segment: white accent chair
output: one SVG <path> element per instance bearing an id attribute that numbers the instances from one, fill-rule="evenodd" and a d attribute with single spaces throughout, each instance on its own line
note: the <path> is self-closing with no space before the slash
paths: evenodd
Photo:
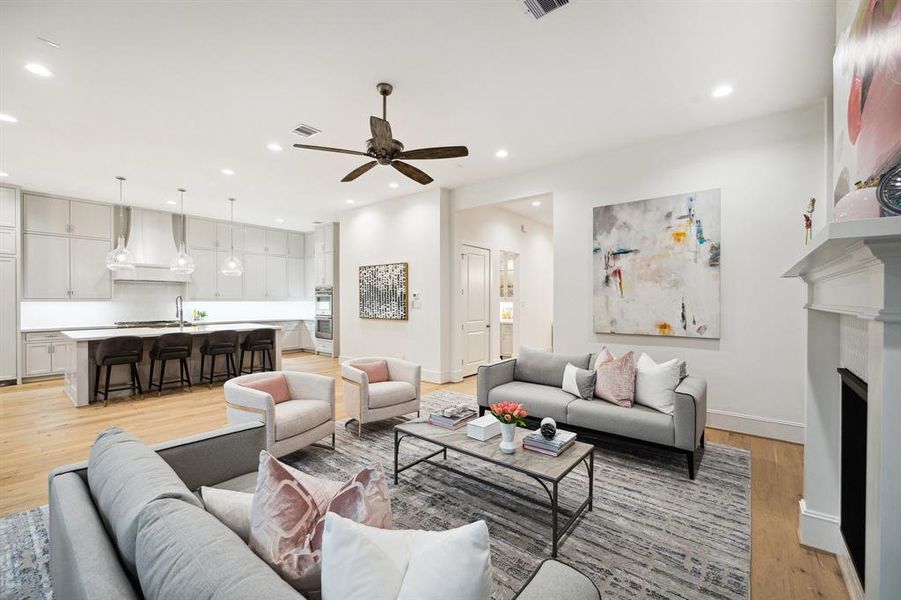
<path id="1" fill-rule="evenodd" d="M 250 374 L 233 378 L 225 382 L 224 389 L 229 425 L 253 421 L 265 423 L 266 432 L 266 450 L 275 457 L 285 456 L 331 435 L 331 448 L 335 447 L 335 378 L 310 373 L 285 371 L 277 372 L 270 371 Z M 292 400 L 275 404 L 270 394 L 241 385 L 259 379 L 271 377 L 278 374 L 284 374 Z"/>
<path id="2" fill-rule="evenodd" d="M 374 357 L 366 357 L 348 360 L 341 364 L 345 408 L 349 416 L 358 422 L 358 436 L 361 436 L 363 424 L 387 419 L 415 412 L 419 417 L 421 388 L 421 365 L 396 358 Z M 370 363 L 382 360 L 386 362 L 389 374 L 389 381 L 374 383 L 370 383 L 367 374 L 354 366 L 363 363 Z"/>

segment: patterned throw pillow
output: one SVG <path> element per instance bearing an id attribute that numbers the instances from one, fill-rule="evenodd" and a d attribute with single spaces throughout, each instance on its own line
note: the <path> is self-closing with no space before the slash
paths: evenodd
<path id="1" fill-rule="evenodd" d="M 605 345 L 597 356 L 595 362 L 594 368 L 596 369 L 598 365 L 613 361 L 615 357 L 609 350 Z"/>
<path id="2" fill-rule="evenodd" d="M 634 353 L 630 351 L 623 356 L 607 362 L 597 364 L 596 368 L 597 376 L 595 391 L 596 396 L 624 407 L 632 407 L 634 400 L 634 393 L 636 373 L 634 358 Z"/>
<path id="3" fill-rule="evenodd" d="M 562 388 L 566 392 L 583 399 L 591 399 L 594 394 L 597 372 L 592 370 L 580 369 L 569 362 L 565 367 Z"/>
<path id="4" fill-rule="evenodd" d="M 388 487 L 381 466 L 377 465 L 363 469 L 342 486 L 323 513 L 317 505 L 316 499 L 287 467 L 263 450 L 260 455 L 260 464 L 251 513 L 250 547 L 287 582 L 307 597 L 320 596 L 322 538 L 326 513 L 331 512 L 369 526 L 381 528 L 391 528 L 392 517 Z"/>

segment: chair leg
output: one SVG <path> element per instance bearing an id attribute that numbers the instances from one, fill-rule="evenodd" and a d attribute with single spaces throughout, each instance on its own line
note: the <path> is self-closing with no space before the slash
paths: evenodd
<path id="1" fill-rule="evenodd" d="M 130 379 L 130 390 L 132 395 L 135 395 L 136 390 L 135 377 L 135 372 L 134 363 L 129 363 Z"/>
<path id="2" fill-rule="evenodd" d="M 138 368 L 137 363 L 132 363 L 132 367 L 134 370 L 134 376 L 138 391 L 139 395 L 143 398 L 144 393 L 140 379 L 140 376 Z"/>
<path id="3" fill-rule="evenodd" d="M 201 352 L 201 356 L 200 377 L 200 383 L 202 384 L 204 377 L 205 361 L 206 355 L 202 353 Z"/>
<path id="4" fill-rule="evenodd" d="M 689 474 L 690 479 L 693 480 L 695 479 L 695 452 L 688 452 L 687 455 Z"/>
<path id="5" fill-rule="evenodd" d="M 180 361 L 182 365 L 189 390 L 192 391 L 192 382 L 190 376 L 189 367 L 186 359 L 182 358 Z"/>
<path id="6" fill-rule="evenodd" d="M 332 439 L 331 446 L 334 451 L 335 448 L 336 434 L 333 432 L 331 436 Z"/>
<path id="7" fill-rule="evenodd" d="M 100 376 L 102 367 L 100 365 L 96 365 L 95 370 L 94 389 L 92 399 L 96 399 L 96 397 L 99 391 Z"/>
<path id="8" fill-rule="evenodd" d="M 232 373 L 232 377 L 238 377 L 240 374 L 237 369 L 235 358 L 236 353 L 232 353 L 228 355 L 231 366 Z"/>
<path id="9" fill-rule="evenodd" d="M 250 354 L 250 366 L 249 373 L 253 373 L 254 371 L 254 362 L 256 351 L 252 350 Z"/>
<path id="10" fill-rule="evenodd" d="M 245 352 L 242 347 L 240 353 L 239 362 L 238 367 L 239 365 L 238 373 L 239 375 L 244 374 L 244 358 Z"/>
<path id="11" fill-rule="evenodd" d="M 161 396 L 162 389 L 163 387 L 164 377 L 166 366 L 167 360 L 161 360 L 161 364 L 159 380 L 158 385 L 158 397 Z"/>
<path id="12" fill-rule="evenodd" d="M 152 358 L 150 362 L 150 367 L 148 381 L 148 391 L 152 393 L 152 388 L 154 387 L 153 380 L 155 362 Z"/>
<path id="13" fill-rule="evenodd" d="M 270 372 L 275 370 L 271 352 L 271 350 L 266 349 L 266 354 L 268 358 L 269 364 L 269 368 Z"/>
<path id="14" fill-rule="evenodd" d="M 359 419 L 358 422 L 358 437 L 360 437 L 361 439 L 362 433 L 362 423 Z"/>
<path id="15" fill-rule="evenodd" d="M 215 370 L 216 356 L 212 354 L 211 359 L 211 364 L 209 374 L 209 389 L 211 389 L 213 384 L 213 379 Z"/>
<path id="16" fill-rule="evenodd" d="M 111 371 L 111 365 L 107 365 L 106 370 L 105 384 L 104 395 L 104 401 L 108 406 L 108 397 L 110 381 Z"/>
<path id="17" fill-rule="evenodd" d="M 705 443 L 706 445 L 705 438 L 705 432 L 702 432 L 702 435 L 700 439 L 700 446 L 701 448 L 705 448 Z"/>

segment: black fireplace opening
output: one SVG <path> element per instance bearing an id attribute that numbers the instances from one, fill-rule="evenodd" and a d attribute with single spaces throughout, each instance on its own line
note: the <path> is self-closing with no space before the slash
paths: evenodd
<path id="1" fill-rule="evenodd" d="M 865 558 L 867 435 L 867 383 L 847 369 L 838 368 L 842 383 L 841 399 L 841 495 L 840 528 L 859 580 L 864 588 Z"/>

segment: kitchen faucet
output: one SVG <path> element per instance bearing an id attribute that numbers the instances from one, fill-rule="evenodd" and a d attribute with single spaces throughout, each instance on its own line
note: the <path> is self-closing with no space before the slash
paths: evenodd
<path id="1" fill-rule="evenodd" d="M 178 295 L 175 300 L 176 306 L 176 315 L 180 331 L 183 331 L 184 320 L 183 319 L 183 299 L 181 295 Z"/>

